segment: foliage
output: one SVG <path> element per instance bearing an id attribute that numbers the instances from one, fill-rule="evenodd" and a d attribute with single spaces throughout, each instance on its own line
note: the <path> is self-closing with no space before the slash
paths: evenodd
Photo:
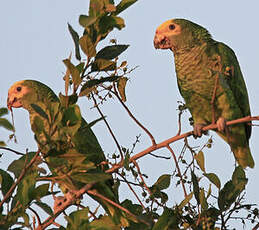
<path id="1" fill-rule="evenodd" d="M 0 220 L 0 229 L 16 228 L 43 229 L 54 223 L 53 229 L 100 229 L 104 230 L 117 229 L 139 230 L 200 229 L 229 229 L 231 219 L 237 219 L 244 223 L 245 221 L 258 222 L 258 209 L 251 204 L 246 204 L 244 198 L 245 191 L 248 180 L 242 167 L 235 167 L 232 177 L 224 184 L 215 173 L 207 171 L 203 149 L 212 147 L 212 137 L 201 149 L 191 148 L 186 135 L 182 152 L 177 158 L 169 144 L 165 145 L 174 159 L 175 167 L 173 173 L 160 175 L 154 184 L 148 185 L 145 181 L 148 176 L 142 173 L 135 152 L 135 147 L 139 141 L 139 135 L 131 148 L 121 146 L 118 142 L 100 108 L 103 103 L 108 103 L 109 98 L 116 98 L 126 111 L 131 119 L 138 124 L 151 139 L 153 143 L 153 147 L 146 149 L 146 154 L 158 149 L 153 136 L 135 117 L 126 106 L 126 89 L 128 77 L 134 68 L 129 69 L 127 61 L 120 61 L 119 57 L 130 46 L 126 44 L 118 44 L 115 39 L 101 49 L 97 49 L 97 45 L 103 45 L 101 43 L 114 28 L 121 30 L 125 25 L 124 20 L 118 15 L 137 1 L 135 0 L 121 0 L 117 6 L 113 0 L 91 0 L 88 15 L 80 15 L 79 24 L 85 29 L 81 36 L 68 23 L 68 29 L 74 41 L 76 64 L 71 61 L 71 56 L 63 61 L 68 72 L 64 76 L 66 95 L 60 95 L 60 103 L 56 102 L 46 105 L 40 103 L 31 105 L 37 115 L 32 126 L 39 144 L 39 152 L 27 152 L 10 164 L 6 171 L 0 169 L 0 179 L 2 198 L 0 204 L 1 209 Z M 60 192 L 60 188 L 53 188 L 53 184 L 58 183 L 58 178 L 48 172 L 46 158 L 48 154 L 57 158 L 56 164 L 59 164 L 58 159 L 60 146 L 67 145 L 68 150 L 73 144 L 71 140 L 81 125 L 80 107 L 76 104 L 78 97 L 87 97 L 98 111 L 101 117 L 88 124 L 89 128 L 100 121 L 105 122 L 118 150 L 106 164 L 112 165 L 109 170 L 97 172 L 82 177 L 79 172 L 90 170 L 96 167 L 90 162 L 71 151 L 71 158 L 76 157 L 76 162 L 70 170 L 68 175 L 79 183 L 93 184 L 113 178 L 109 174 L 113 173 L 114 185 L 114 191 L 124 182 L 134 194 L 137 202 L 127 199 L 120 202 L 118 206 L 126 215 L 118 221 L 114 221 L 110 214 L 88 207 L 84 207 L 81 203 L 84 194 L 90 192 L 88 187 L 79 190 L 71 197 L 55 196 Z M 173 206 L 168 206 L 169 192 L 181 186 L 183 199 Z M 0 118 L 0 126 L 9 130 L 15 131 L 11 124 L 4 118 Z M 63 212 L 66 226 L 59 226 L 54 219 Z M 43 221 L 38 210 L 42 209 L 49 217 Z M 54 208 L 44 198 L 50 199 L 54 197 Z M 182 103 L 179 107 L 180 115 L 186 108 Z M 0 116 L 7 114 L 7 109 L 1 108 Z M 67 211 L 66 208 L 76 205 L 77 209 Z M 68 95 L 68 88 L 72 88 L 72 94 Z M 40 151 L 47 152 L 44 156 L 39 155 Z M 57 136 L 55 130 L 59 130 Z"/>

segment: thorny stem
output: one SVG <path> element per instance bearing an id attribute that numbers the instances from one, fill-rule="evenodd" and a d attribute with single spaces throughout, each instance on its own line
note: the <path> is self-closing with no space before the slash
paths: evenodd
<path id="1" fill-rule="evenodd" d="M 25 166 L 21 172 L 20 176 L 18 177 L 16 181 L 11 187 L 4 197 L 0 203 L 0 207 L 2 207 L 3 204 L 12 194 L 17 185 L 20 183 L 28 169 L 31 167 L 38 157 L 40 152 L 40 150 L 38 150 L 35 155 L 29 163 Z"/>
<path id="2" fill-rule="evenodd" d="M 183 188 L 185 199 L 187 196 L 187 194 L 185 186 L 183 180 L 179 165 L 175 154 L 172 148 L 168 145 L 167 144 L 167 148 L 171 153 L 174 159 L 175 163 L 178 173 L 178 174 L 180 178 L 181 183 Z"/>
<path id="3" fill-rule="evenodd" d="M 189 131 L 180 135 L 172 137 L 155 145 L 153 145 L 138 153 L 133 156 L 129 159 L 129 162 L 133 162 L 133 161 L 138 159 L 148 154 L 153 151 L 157 150 L 161 148 L 167 147 L 169 144 L 189 136 L 193 135 L 193 131 Z M 249 116 L 226 122 L 226 126 L 228 126 L 240 123 L 245 123 L 254 120 L 259 120 L 259 116 L 250 117 L 252 116 Z M 121 163 L 115 165 L 111 168 L 107 170 L 106 169 L 106 173 L 111 173 L 116 171 L 120 168 L 123 167 L 123 162 L 119 162 Z M 211 124 L 202 128 L 202 131 L 214 130 L 217 129 L 217 125 L 215 124 Z"/>
<path id="4" fill-rule="evenodd" d="M 93 94 L 92 93 L 93 102 L 94 100 L 94 105 L 97 109 L 99 113 L 103 119 L 113 139 L 118 149 L 120 154 L 121 160 L 125 159 L 124 158 L 121 148 L 112 130 L 109 124 L 105 118 L 104 114 L 103 114 L 98 105 L 96 99 L 95 99 Z"/>

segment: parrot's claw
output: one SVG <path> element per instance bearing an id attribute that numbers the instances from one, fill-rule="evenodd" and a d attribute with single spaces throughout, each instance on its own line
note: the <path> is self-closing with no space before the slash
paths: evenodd
<path id="1" fill-rule="evenodd" d="M 226 128 L 226 122 L 225 118 L 221 117 L 217 120 L 216 125 L 217 123 L 217 128 L 219 132 L 224 132 Z"/>
<path id="2" fill-rule="evenodd" d="M 207 132 L 202 130 L 202 128 L 206 125 L 202 124 L 194 124 L 194 130 L 193 131 L 194 135 L 193 133 L 194 138 L 201 137 L 203 133 L 204 134 L 207 134 Z"/>

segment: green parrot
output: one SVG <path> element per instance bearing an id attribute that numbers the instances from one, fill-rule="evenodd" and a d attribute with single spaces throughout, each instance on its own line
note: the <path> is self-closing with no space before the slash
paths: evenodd
<path id="1" fill-rule="evenodd" d="M 246 87 L 237 58 L 233 50 L 224 43 L 215 41 L 207 30 L 201 26 L 185 19 L 173 19 L 165 22 L 156 29 L 154 40 L 154 46 L 158 49 L 170 49 L 174 55 L 176 73 L 179 90 L 185 101 L 187 107 L 191 113 L 194 121 L 194 136 L 202 136 L 202 127 L 216 122 L 218 128 L 217 133 L 229 144 L 237 162 L 243 167 L 254 167 L 254 161 L 251 154 L 249 146 L 249 139 L 251 135 L 251 127 L 248 123 L 238 124 L 228 127 L 225 124 L 227 120 L 234 120 L 246 116 L 250 116 L 250 111 L 248 95 Z"/>
<path id="2" fill-rule="evenodd" d="M 61 101 L 49 87 L 42 83 L 34 80 L 23 80 L 15 83 L 9 88 L 7 103 L 9 109 L 22 107 L 29 112 L 31 127 L 33 131 L 40 150 L 52 174 L 53 182 L 57 183 L 64 194 L 68 194 L 81 188 L 85 185 L 93 183 L 92 190 L 118 204 L 118 196 L 117 189 L 112 187 L 113 183 L 112 176 L 103 172 L 108 168 L 107 164 L 100 164 L 106 159 L 102 149 L 96 137 L 90 127 L 82 117 L 78 106 L 74 104 L 63 106 Z M 113 216 L 115 223 L 121 223 L 124 219 L 120 210 L 104 200 L 92 195 L 93 198 L 98 201 L 109 214 Z"/>

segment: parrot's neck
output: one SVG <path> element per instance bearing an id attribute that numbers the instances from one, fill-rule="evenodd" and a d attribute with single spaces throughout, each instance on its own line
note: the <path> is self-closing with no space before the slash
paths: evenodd
<path id="1" fill-rule="evenodd" d="M 183 75 L 185 76 L 189 74 L 193 73 L 194 69 L 199 66 L 202 60 L 203 54 L 204 54 L 207 47 L 207 43 L 203 43 L 202 45 L 198 46 L 194 46 L 193 48 L 187 49 L 178 50 L 177 52 L 174 52 L 175 64 L 176 71 L 178 75 Z"/>

